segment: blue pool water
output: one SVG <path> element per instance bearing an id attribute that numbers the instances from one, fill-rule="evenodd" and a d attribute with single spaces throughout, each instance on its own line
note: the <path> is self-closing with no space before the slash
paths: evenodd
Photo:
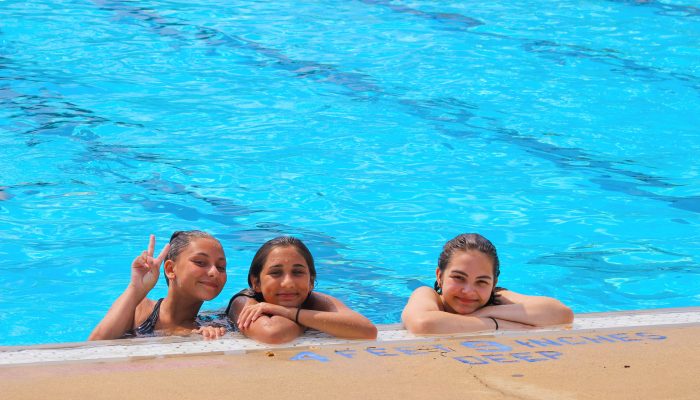
<path id="1" fill-rule="evenodd" d="M 224 243 L 229 262 L 229 282 L 222 295 L 203 308 L 216 311 L 245 284 L 248 265 L 259 244 L 282 233 L 302 237 L 317 258 L 320 290 L 335 295 L 379 323 L 398 323 L 404 303 L 415 286 L 431 282 L 442 243 L 460 232 L 480 232 L 496 243 L 503 263 L 501 284 L 515 291 L 558 297 L 578 312 L 693 306 L 700 306 L 700 156 L 700 7 L 679 1 L 530 1 L 508 2 L 446 1 L 207 1 L 8 1 L 0 5 L 0 346 L 84 340 L 128 282 L 130 261 L 146 246 L 148 233 L 155 233 L 161 246 L 173 230 L 198 228 L 212 232 Z M 167 289 L 161 280 L 151 297 L 163 296 Z"/>

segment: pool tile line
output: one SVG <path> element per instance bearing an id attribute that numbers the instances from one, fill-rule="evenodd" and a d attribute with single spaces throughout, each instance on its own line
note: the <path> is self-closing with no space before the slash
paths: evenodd
<path id="1" fill-rule="evenodd" d="M 195 340 L 188 338 L 151 338 L 97 342 L 70 343 L 64 344 L 21 347 L 0 347 L 0 367 L 33 364 L 100 361 L 100 362 L 168 357 L 186 355 L 225 354 L 240 354 L 257 351 L 268 351 L 274 349 L 306 348 L 333 345 L 346 345 L 362 343 L 361 341 L 334 338 L 318 332 L 312 332 L 287 344 L 274 346 L 262 344 L 244 337 L 239 333 L 232 333 L 221 339 L 209 341 Z M 427 342 L 450 338 L 491 335 L 496 336 L 514 336 L 526 334 L 562 331 L 566 332 L 621 328 L 700 325 L 700 307 L 665 310 L 642 310 L 622 312 L 583 314 L 577 315 L 571 327 L 552 327 L 523 331 L 477 332 L 468 334 L 432 336 L 416 336 L 406 331 L 401 324 L 380 325 L 377 341 L 368 341 L 365 343 L 382 344 L 413 342 Z"/>

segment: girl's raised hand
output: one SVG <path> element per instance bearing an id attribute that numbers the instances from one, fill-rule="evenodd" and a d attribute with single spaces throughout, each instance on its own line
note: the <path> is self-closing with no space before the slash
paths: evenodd
<path id="1" fill-rule="evenodd" d="M 155 246 L 155 236 L 150 234 L 148 250 L 144 251 L 132 261 L 131 272 L 131 280 L 130 285 L 145 296 L 156 284 L 160 273 L 160 267 L 170 248 L 170 243 L 166 244 L 157 258 L 153 258 Z"/>

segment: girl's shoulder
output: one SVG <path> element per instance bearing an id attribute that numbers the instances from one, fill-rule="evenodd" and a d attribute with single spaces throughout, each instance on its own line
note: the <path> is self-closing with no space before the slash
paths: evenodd
<path id="1" fill-rule="evenodd" d="M 407 315 L 411 315 L 428 311 L 445 311 L 440 296 L 432 287 L 426 286 L 422 286 L 415 289 L 410 296 L 403 312 L 404 317 Z"/>
<path id="2" fill-rule="evenodd" d="M 318 310 L 327 308 L 327 305 L 331 304 L 334 300 L 338 300 L 332 296 L 316 291 L 312 291 L 304 302 L 300 307 L 306 309 Z"/>
<path id="3" fill-rule="evenodd" d="M 257 303 L 265 301 L 260 294 L 256 293 L 251 289 L 247 288 L 240 291 L 232 296 L 224 313 L 230 317 L 228 318 L 236 318 L 241 309 L 247 305 L 250 302 Z"/>
<path id="4" fill-rule="evenodd" d="M 442 311 L 442 302 L 440 298 L 440 294 L 435 290 L 431 287 L 427 286 L 422 286 L 415 289 L 412 293 L 409 298 L 409 303 L 418 304 L 432 308 L 433 304 L 437 306 Z"/>
<path id="5" fill-rule="evenodd" d="M 432 287 L 428 286 L 420 286 L 413 291 L 413 293 L 418 293 L 433 294 L 438 295 L 438 293 Z"/>
<path id="6" fill-rule="evenodd" d="M 424 299 L 437 300 L 440 298 L 440 294 L 435 290 L 431 287 L 427 286 L 422 286 L 415 289 L 411 294 L 411 298 L 417 298 Z"/>
<path id="7" fill-rule="evenodd" d="M 136 327 L 143 323 L 147 319 L 148 319 L 153 312 L 156 305 L 164 299 L 154 300 L 148 298 L 144 298 L 137 306 L 135 310 L 134 317 L 134 327 Z"/>
<path id="8" fill-rule="evenodd" d="M 301 308 L 319 311 L 336 311 L 340 309 L 348 308 L 342 301 L 331 295 L 315 291 L 314 291 L 309 294 L 307 299 L 302 303 Z"/>

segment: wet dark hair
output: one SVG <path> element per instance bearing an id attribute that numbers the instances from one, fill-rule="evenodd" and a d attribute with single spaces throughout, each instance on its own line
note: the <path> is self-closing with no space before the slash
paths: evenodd
<path id="1" fill-rule="evenodd" d="M 172 260 L 173 262 L 176 261 L 182 251 L 195 239 L 203 238 L 212 239 L 220 243 L 217 239 L 210 234 L 203 231 L 195 230 L 188 231 L 175 231 L 170 238 L 170 248 L 166 256 L 164 261 Z M 169 279 L 165 275 L 166 282 L 169 287 Z"/>
<path id="2" fill-rule="evenodd" d="M 494 299 L 495 288 L 500 272 L 500 263 L 495 246 L 487 239 L 481 235 L 476 233 L 465 233 L 457 236 L 449 241 L 443 246 L 443 250 L 438 259 L 438 267 L 443 274 L 455 252 L 460 251 L 476 250 L 490 257 L 493 263 L 494 287 L 490 302 Z M 434 284 L 434 289 L 441 294 L 441 288 L 437 279 Z"/>
<path id="3" fill-rule="evenodd" d="M 265 263 L 271 251 L 279 247 L 294 247 L 304 259 L 308 267 L 312 283 L 315 287 L 316 277 L 316 271 L 313 257 L 310 251 L 302 241 L 294 237 L 288 236 L 280 236 L 265 242 L 258 250 L 252 259 L 248 275 L 248 283 L 250 288 L 253 288 L 255 280 L 260 281 L 260 276 Z"/>

